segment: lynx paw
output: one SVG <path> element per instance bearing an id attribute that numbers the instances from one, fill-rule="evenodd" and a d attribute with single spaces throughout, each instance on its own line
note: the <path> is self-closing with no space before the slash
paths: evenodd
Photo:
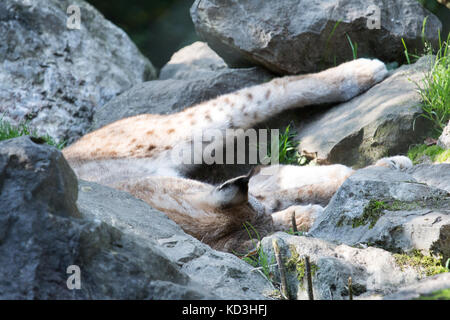
<path id="1" fill-rule="evenodd" d="M 375 163 L 375 166 L 382 166 L 397 170 L 405 170 L 410 168 L 414 166 L 412 162 L 408 157 L 404 156 L 392 156 L 394 157 L 389 157 L 383 158 L 379 160 Z"/>

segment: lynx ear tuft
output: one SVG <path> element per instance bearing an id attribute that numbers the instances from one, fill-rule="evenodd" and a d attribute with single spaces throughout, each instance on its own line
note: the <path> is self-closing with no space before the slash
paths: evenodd
<path id="1" fill-rule="evenodd" d="M 212 190 L 211 195 L 216 206 L 223 208 L 228 208 L 246 203 L 248 200 L 248 183 L 250 178 L 250 174 L 238 177 L 229 180 L 220 185 Z"/>
<path id="2" fill-rule="evenodd" d="M 403 156 L 391 156 L 393 157 L 388 157 L 382 158 L 377 161 L 374 166 L 382 166 L 397 170 L 406 170 L 414 166 L 413 165 L 412 161 L 407 157 Z"/>

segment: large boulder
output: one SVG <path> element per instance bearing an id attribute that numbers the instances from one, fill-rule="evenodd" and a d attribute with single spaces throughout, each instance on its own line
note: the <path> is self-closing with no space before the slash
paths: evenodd
<path id="1" fill-rule="evenodd" d="M 424 183 L 430 186 L 445 190 L 450 193 L 450 163 L 445 163 L 441 164 L 418 164 L 407 170 L 407 173 L 411 175 L 416 181 L 420 183 Z"/>
<path id="2" fill-rule="evenodd" d="M 60 141 L 65 139 L 70 143 L 85 133 L 90 126 L 95 108 L 99 107 L 120 93 L 141 82 L 155 78 L 156 74 L 154 67 L 138 50 L 126 33 L 108 21 L 90 5 L 81 0 L 52 0 L 30 1 L 2 0 L 0 4 L 0 114 L 7 120 L 13 123 L 30 120 L 30 125 L 41 135 L 48 134 Z M 76 11 L 67 11 L 71 5 L 80 9 L 80 29 L 69 29 Z"/>
<path id="3" fill-rule="evenodd" d="M 387 79 L 373 87 L 361 95 L 349 101 L 333 107 L 327 111 L 317 114 L 298 126 L 299 151 L 316 159 L 320 163 L 338 163 L 358 167 L 364 167 L 385 156 L 401 154 L 405 154 L 408 150 L 410 145 L 422 142 L 430 127 L 424 117 L 418 116 L 423 112 L 420 105 L 421 99 L 417 92 L 416 83 L 420 83 L 430 66 L 431 58 L 427 56 L 412 65 L 406 65 L 394 71 Z"/>
<path id="4" fill-rule="evenodd" d="M 96 129 L 117 120 L 136 115 L 148 113 L 155 114 L 167 114 L 174 113 L 201 102 L 213 99 L 220 95 L 236 91 L 240 89 L 268 81 L 273 77 L 271 73 L 257 67 L 242 69 L 229 69 L 222 60 L 204 43 L 195 43 L 174 54 L 171 60 L 161 71 L 161 79 L 138 84 L 96 110 L 92 129 Z"/>
<path id="5" fill-rule="evenodd" d="M 252 267 L 233 255 L 217 252 L 186 234 L 163 214 L 125 193 L 90 183 L 81 183 L 78 191 L 76 177 L 59 151 L 55 148 L 40 144 L 39 140 L 23 137 L 0 142 L 0 240 L 0 299 L 233 299 L 265 299 L 263 292 L 272 290 L 270 284 L 260 275 L 251 271 Z M 78 266 L 81 289 L 69 289 L 69 285 L 77 285 L 72 280 Z"/>
<path id="6" fill-rule="evenodd" d="M 253 0 L 239 1 L 229 0 L 196 0 L 191 9 L 191 14 L 197 33 L 231 66 L 239 67 L 258 64 L 279 74 L 292 74 L 313 72 L 354 58 L 347 36 L 351 39 L 353 45 L 357 44 L 358 57 L 365 56 L 375 57 L 388 62 L 405 60 L 404 49 L 401 39 L 403 38 L 410 52 L 421 51 L 423 21 L 428 16 L 424 36 L 433 43 L 437 43 L 438 31 L 442 25 L 438 18 L 425 9 L 415 0 L 396 1 L 382 0 L 322 0 L 318 1 L 298 0 L 265 1 Z"/>
<path id="7" fill-rule="evenodd" d="M 403 267 L 399 265 L 394 255 L 387 251 L 375 247 L 363 248 L 357 248 L 346 245 L 336 245 L 323 240 L 309 237 L 288 235 L 280 232 L 262 240 L 262 247 L 267 256 L 268 261 L 275 261 L 273 246 L 273 239 L 277 242 L 284 266 L 289 294 L 292 299 L 304 300 L 308 299 L 304 257 L 308 255 L 311 265 L 314 300 L 349 300 L 348 280 L 351 276 L 354 299 L 359 299 L 374 295 L 386 295 L 395 292 L 399 287 L 414 283 L 422 277 L 421 271 L 409 266 Z M 275 282 L 280 282 L 279 271 L 275 269 L 273 273 Z"/>
<path id="8" fill-rule="evenodd" d="M 421 178 L 422 182 L 418 181 L 410 174 L 382 167 L 371 167 L 358 171 L 347 179 L 333 197 L 321 216 L 315 222 L 310 231 L 312 236 L 334 242 L 350 245 L 364 244 L 376 246 L 393 252 L 410 252 L 417 250 L 429 255 L 442 256 L 444 263 L 450 256 L 450 197 L 448 191 L 425 184 L 430 178 Z"/>
<path id="9" fill-rule="evenodd" d="M 417 283 L 406 286 L 401 288 L 396 292 L 390 295 L 383 297 L 384 300 L 431 300 L 442 299 L 447 300 L 449 299 L 450 285 L 450 273 L 445 273 L 443 274 L 435 275 L 435 276 L 424 279 Z M 445 291 L 446 298 L 444 298 L 440 295 Z"/>

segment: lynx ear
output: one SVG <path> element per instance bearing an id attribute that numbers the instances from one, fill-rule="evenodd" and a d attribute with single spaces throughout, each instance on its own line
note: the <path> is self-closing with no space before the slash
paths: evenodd
<path id="1" fill-rule="evenodd" d="M 228 180 L 222 184 L 212 190 L 211 195 L 215 204 L 216 205 L 222 208 L 228 208 L 246 203 L 248 200 L 248 184 L 251 177 L 255 174 L 257 170 L 253 169 L 246 175 L 238 177 Z"/>

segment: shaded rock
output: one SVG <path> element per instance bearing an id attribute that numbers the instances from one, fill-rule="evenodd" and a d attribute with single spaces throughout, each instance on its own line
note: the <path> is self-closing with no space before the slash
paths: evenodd
<path id="1" fill-rule="evenodd" d="M 417 117 L 422 111 L 420 105 L 421 101 L 413 82 L 420 82 L 429 66 L 430 58 L 424 56 L 416 64 L 404 66 L 393 72 L 387 79 L 373 87 L 361 95 L 347 102 L 338 105 L 312 118 L 298 129 L 300 142 L 299 150 L 304 154 L 317 158 L 318 163 L 338 163 L 358 167 L 363 167 L 373 163 L 382 157 L 406 153 L 410 145 L 421 142 L 430 128 L 423 117 Z"/>
<path id="2" fill-rule="evenodd" d="M 76 177 L 59 151 L 55 148 L 34 143 L 28 136 L 0 142 L 0 250 L 0 299 L 213 299 L 218 298 L 265 299 L 261 292 L 270 286 L 262 276 L 251 272 L 252 267 L 233 255 L 217 252 L 186 234 L 163 214 L 151 208 L 143 202 L 133 198 L 128 194 L 90 183 L 81 182 L 78 192 Z M 67 285 L 71 273 L 67 273 L 68 266 L 79 266 L 81 289 L 70 290 Z M 77 203 L 77 191 L 80 196 Z"/>
<path id="3" fill-rule="evenodd" d="M 373 167 L 360 170 L 346 180 L 333 197 L 321 216 L 318 217 L 310 231 L 312 236 L 334 242 L 354 245 L 361 243 L 372 245 L 396 252 L 406 252 L 416 249 L 429 253 L 442 254 L 445 262 L 450 256 L 450 198 L 448 192 L 419 182 L 408 173 L 396 171 L 381 167 Z"/>
<path id="4" fill-rule="evenodd" d="M 319 300 L 349 300 L 348 283 L 348 278 L 352 277 L 354 299 L 358 299 L 375 294 L 389 294 L 395 292 L 399 286 L 415 283 L 420 277 L 415 269 L 408 267 L 401 270 L 392 254 L 382 249 L 370 247 L 364 249 L 356 248 L 345 245 L 336 245 L 316 238 L 289 235 L 279 232 L 262 240 L 263 249 L 268 255 L 270 261 L 274 261 L 274 257 L 272 245 L 272 239 L 276 238 L 285 264 L 290 295 L 295 299 L 303 300 L 308 299 L 307 291 L 307 282 L 304 272 L 304 255 L 309 256 L 311 264 L 314 299 Z M 278 271 L 274 270 L 274 274 L 278 277 Z"/>
<path id="5" fill-rule="evenodd" d="M 445 149 L 450 149 L 450 120 L 449 122 L 445 128 L 444 129 L 441 135 L 438 140 L 438 142 L 437 144 L 441 147 Z"/>
<path id="6" fill-rule="evenodd" d="M 442 290 L 450 290 L 450 273 L 444 273 L 435 276 L 424 279 L 417 283 L 402 288 L 397 292 L 387 296 L 382 299 L 386 300 L 403 300 L 422 299 L 433 296 L 433 295 Z"/>
<path id="7" fill-rule="evenodd" d="M 173 56 L 171 61 L 162 69 L 160 79 L 163 79 L 143 83 L 135 86 L 96 110 L 92 129 L 96 129 L 117 120 L 136 115 L 148 113 L 155 114 L 168 114 L 177 112 L 201 102 L 213 99 L 220 95 L 236 91 L 243 88 L 269 81 L 273 77 L 270 73 L 258 67 L 243 69 L 229 69 L 225 64 L 205 43 L 197 42 L 192 45 L 182 49 Z"/>
<path id="8" fill-rule="evenodd" d="M 423 20 L 428 16 L 425 35 L 432 43 L 437 43 L 438 31 L 442 26 L 438 18 L 425 9 L 415 0 L 395 2 L 384 0 L 324 0 L 312 2 L 305 0 L 286 0 L 271 2 L 252 0 L 243 2 L 231 0 L 196 0 L 191 9 L 191 15 L 197 32 L 231 67 L 240 67 L 259 64 L 274 72 L 282 74 L 292 74 L 314 72 L 353 59 L 352 52 L 347 36 L 358 45 L 358 57 L 366 56 L 375 57 L 387 62 L 396 61 L 404 61 L 404 49 L 401 39 L 405 40 L 408 48 L 416 48 L 420 53 L 422 46 L 422 32 Z M 377 26 L 371 21 L 380 21 Z"/>
<path id="9" fill-rule="evenodd" d="M 70 143 L 85 133 L 91 123 L 95 108 L 103 105 L 112 98 L 136 84 L 156 77 L 156 73 L 151 63 L 141 54 L 126 33 L 108 21 L 92 6 L 81 0 L 57 0 L 25 1 L 5 0 L 0 2 L 0 114 L 6 113 L 4 119 L 14 123 L 30 119 L 30 125 L 41 135 L 48 134 L 60 141 L 66 139 Z M 67 9 L 71 4 L 80 7 L 80 29 L 71 29 L 67 28 L 68 20 L 73 14 L 68 14 Z"/>

